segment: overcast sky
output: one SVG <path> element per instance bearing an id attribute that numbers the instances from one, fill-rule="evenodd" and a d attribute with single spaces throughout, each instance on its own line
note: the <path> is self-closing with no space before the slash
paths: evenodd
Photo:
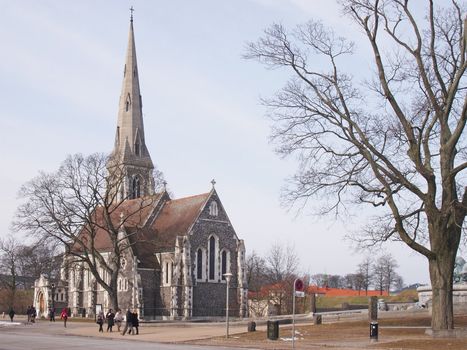
<path id="1" fill-rule="evenodd" d="M 355 251 L 344 237 L 359 227 L 360 218 L 347 218 L 345 224 L 332 217 L 314 218 L 306 209 L 298 215 L 281 207 L 279 197 L 285 179 L 295 172 L 297 163 L 292 159 L 284 160 L 275 155 L 268 139 L 270 123 L 258 98 L 269 96 L 281 87 L 288 74 L 279 70 L 268 70 L 256 62 L 242 60 L 246 42 L 256 40 L 273 21 L 292 26 L 313 18 L 322 20 L 342 35 L 349 36 L 356 41 L 360 74 L 369 72 L 368 48 L 357 28 L 341 15 L 337 4 L 331 0 L 250 0 L 90 1 L 0 0 L 2 15 L 0 26 L 1 57 L 0 62 L 0 131 L 0 147 L 2 166 L 0 174 L 0 235 L 6 235 L 18 203 L 17 192 L 22 184 L 37 175 L 40 170 L 54 171 L 67 155 L 77 153 L 110 152 L 113 145 L 129 24 L 129 7 L 134 5 L 134 24 L 144 115 L 146 142 L 154 163 L 164 173 L 170 189 L 176 198 L 210 191 L 212 178 L 217 180 L 216 188 L 239 237 L 245 240 L 247 249 L 264 256 L 273 243 L 294 245 L 300 257 L 302 270 L 311 273 L 345 274 L 354 272 L 365 255 Z M 401 244 L 384 246 L 398 260 L 405 283 L 428 282 L 428 267 L 423 259 Z M 349 62 L 349 69 L 356 69 L 354 62 Z"/>

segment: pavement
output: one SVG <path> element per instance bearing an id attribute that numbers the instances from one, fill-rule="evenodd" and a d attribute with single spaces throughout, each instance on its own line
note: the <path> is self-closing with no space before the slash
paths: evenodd
<path id="1" fill-rule="evenodd" d="M 216 337 L 221 337 L 226 335 L 226 324 L 221 322 L 191 323 L 192 322 L 146 323 L 141 323 L 139 329 L 139 335 L 123 335 L 118 331 L 115 325 L 112 332 L 106 332 L 107 325 L 104 323 L 104 333 L 98 331 L 99 327 L 96 323 L 87 321 L 68 319 L 67 326 L 65 329 L 62 321 L 58 319 L 55 323 L 47 320 L 37 320 L 34 324 L 26 322 L 25 316 L 18 316 L 12 323 L 5 320 L 0 320 L 0 328 L 16 329 L 17 330 L 26 329 L 28 332 L 55 335 L 71 335 L 89 337 L 95 337 L 107 339 L 120 339 L 141 341 L 167 343 L 172 343 L 187 342 Z M 229 334 L 233 335 L 246 332 L 248 327 L 244 321 L 238 324 L 231 324 L 229 327 Z M 256 328 L 266 330 L 265 326 L 260 326 Z"/>
<path id="2" fill-rule="evenodd" d="M 247 321 L 231 322 L 229 326 L 229 333 L 230 337 L 226 340 L 226 324 L 222 322 L 168 322 L 140 323 L 139 335 L 121 335 L 116 326 L 113 327 L 114 332 L 105 332 L 106 324 L 103 333 L 98 332 L 99 327 L 96 323 L 79 319 L 69 318 L 66 329 L 60 319 L 53 323 L 47 320 L 39 320 L 34 324 L 27 324 L 25 317 L 16 317 L 14 323 L 0 321 L 0 332 L 5 331 L 9 333 L 13 332 L 19 334 L 26 332 L 28 334 L 63 336 L 73 336 L 86 337 L 90 339 L 113 340 L 121 340 L 135 342 L 162 343 L 167 344 L 197 344 L 203 347 L 217 348 L 226 347 L 245 347 L 259 349 L 288 349 L 292 347 L 290 336 L 291 332 L 291 325 L 281 325 L 280 340 L 276 341 L 268 341 L 264 332 L 240 336 L 240 333 L 247 333 Z M 369 344 L 366 325 L 361 335 L 355 334 L 344 337 L 331 336 L 304 342 L 299 334 L 296 339 L 297 348 L 304 349 L 323 349 L 334 348 L 342 350 L 373 348 L 375 344 Z M 365 314 L 349 314 L 345 315 L 345 320 L 356 320 L 366 318 Z M 306 317 L 298 321 L 300 326 L 311 325 L 311 319 Z M 256 330 L 261 331 L 266 331 L 266 322 L 257 322 Z M 334 315 L 327 323 L 339 323 L 344 319 L 336 320 Z M 387 336 L 385 340 L 396 340 L 401 338 L 397 331 L 397 337 Z M 383 317 L 400 316 L 396 313 L 387 313 Z M 424 311 L 410 314 L 423 316 L 428 313 Z M 317 334 L 312 328 L 304 327 L 313 333 Z M 387 327 L 387 332 L 394 327 Z M 424 327 L 409 327 L 413 328 L 422 328 Z M 419 333 L 423 334 L 423 328 Z"/>

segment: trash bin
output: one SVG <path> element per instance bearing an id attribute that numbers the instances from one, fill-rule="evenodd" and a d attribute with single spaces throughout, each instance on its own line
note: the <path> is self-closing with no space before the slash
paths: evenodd
<path id="1" fill-rule="evenodd" d="M 373 341 L 377 341 L 378 339 L 378 322 L 374 322 L 374 321 L 370 323 L 370 340 Z"/>
<path id="2" fill-rule="evenodd" d="M 270 340 L 277 340 L 279 336 L 279 322 L 277 321 L 267 321 L 267 338 Z"/>
<path id="3" fill-rule="evenodd" d="M 248 322 L 247 328 L 248 332 L 252 332 L 256 331 L 256 323 L 253 321 L 249 321 L 251 322 Z"/>
<path id="4" fill-rule="evenodd" d="M 313 323 L 314 325 L 318 325 L 322 324 L 322 315 L 320 314 L 314 314 L 313 317 Z"/>

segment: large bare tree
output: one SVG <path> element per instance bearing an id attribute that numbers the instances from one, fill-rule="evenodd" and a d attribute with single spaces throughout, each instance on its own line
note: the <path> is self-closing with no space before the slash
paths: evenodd
<path id="1" fill-rule="evenodd" d="M 119 198 L 119 189 L 125 180 L 124 168 L 113 162 L 109 164 L 109 158 L 103 154 L 95 154 L 85 157 L 78 154 L 67 158 L 56 172 L 40 174 L 22 187 L 20 194 L 26 201 L 18 208 L 15 227 L 46 240 L 50 240 L 62 243 L 65 248 L 67 267 L 76 268 L 80 263 L 84 263 L 84 268 L 89 270 L 95 280 L 109 294 L 110 308 L 114 309 L 118 308 L 117 284 L 123 254 L 137 241 L 142 239 L 140 232 L 143 228 L 139 224 L 143 212 L 154 204 L 154 197 L 150 196 L 133 200 L 134 205 L 126 206 L 127 198 Z M 125 226 L 132 226 L 132 231 L 125 230 Z M 160 172 L 158 182 L 163 180 Z M 106 247 L 102 247 L 102 242 L 106 242 Z M 110 174 L 107 168 L 111 164 Z"/>
<path id="2" fill-rule="evenodd" d="M 341 4 L 345 13 L 359 28 L 370 50 L 374 76 L 357 79 L 353 74 L 359 71 L 349 69 L 349 58 L 355 45 L 317 21 L 311 21 L 290 31 L 278 24 L 272 25 L 258 41 L 248 44 L 246 58 L 256 59 L 273 68 L 284 67 L 290 69 L 293 78 L 273 97 L 262 101 L 269 107 L 273 125 L 272 136 L 279 146 L 277 151 L 283 155 L 299 154 L 300 168 L 291 180 L 285 199 L 294 202 L 315 198 L 329 198 L 323 212 L 337 211 L 348 203 L 367 205 L 375 219 L 366 229 L 360 243 L 366 245 L 396 238 L 427 258 L 433 291 L 432 329 L 437 330 L 453 329 L 454 325 L 452 296 L 453 270 L 455 258 L 465 227 L 467 207 L 466 179 L 467 159 L 465 131 L 467 109 L 466 86 L 466 46 L 465 21 L 462 17 L 466 10 L 465 3 L 453 0 L 443 2 L 444 8 L 436 8 L 433 0 L 423 1 L 425 14 L 414 10 L 414 6 L 420 6 L 422 1 L 394 0 L 342 0 Z"/>

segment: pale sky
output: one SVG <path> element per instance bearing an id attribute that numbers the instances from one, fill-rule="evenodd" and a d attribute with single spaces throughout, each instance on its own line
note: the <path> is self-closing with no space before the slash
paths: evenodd
<path id="1" fill-rule="evenodd" d="M 319 218 L 309 215 L 307 208 L 298 215 L 281 207 L 279 197 L 285 179 L 295 172 L 297 164 L 293 159 L 282 160 L 275 154 L 268 140 L 270 123 L 258 98 L 269 96 L 281 88 L 288 73 L 278 70 L 268 70 L 258 63 L 242 59 L 246 42 L 256 40 L 268 25 L 278 22 L 290 27 L 313 18 L 333 27 L 341 35 L 353 38 L 357 43 L 359 69 L 368 70 L 367 47 L 357 28 L 341 16 L 337 4 L 331 0 L 176 0 L 166 1 L 122 0 L 92 1 L 0 0 L 2 15 L 0 26 L 1 57 L 0 62 L 0 131 L 0 151 L 3 169 L 0 173 L 0 236 L 6 235 L 18 203 L 17 194 L 21 185 L 38 174 L 40 170 L 55 171 L 67 155 L 77 153 L 110 152 L 113 145 L 129 24 L 129 7 L 134 6 L 134 25 L 144 116 L 146 143 L 154 163 L 164 173 L 170 189 L 177 198 L 210 191 L 212 178 L 217 181 L 216 188 L 239 237 L 245 240 L 247 250 L 264 255 L 273 243 L 293 244 L 301 260 L 301 270 L 310 273 L 346 274 L 354 272 L 365 255 L 354 251 L 345 235 L 358 229 L 359 217 L 342 223 L 331 216 Z M 398 261 L 405 284 L 429 281 L 426 261 L 400 243 L 384 246 Z"/>

